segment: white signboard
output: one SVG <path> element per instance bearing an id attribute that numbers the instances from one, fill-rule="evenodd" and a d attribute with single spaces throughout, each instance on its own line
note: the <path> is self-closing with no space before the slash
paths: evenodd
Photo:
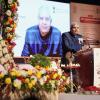
<path id="1" fill-rule="evenodd" d="M 95 48 L 93 49 L 94 55 L 94 86 L 100 87 L 100 48 Z"/>

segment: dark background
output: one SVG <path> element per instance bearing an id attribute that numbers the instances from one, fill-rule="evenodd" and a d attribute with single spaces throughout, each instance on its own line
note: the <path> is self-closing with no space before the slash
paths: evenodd
<path id="1" fill-rule="evenodd" d="M 96 5 L 100 5 L 100 0 L 48 0 L 51 1 L 55 1 L 68 3 L 71 2 L 81 3 L 90 4 Z"/>

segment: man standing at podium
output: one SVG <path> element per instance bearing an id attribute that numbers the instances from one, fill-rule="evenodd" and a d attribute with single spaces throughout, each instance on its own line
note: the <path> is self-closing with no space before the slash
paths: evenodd
<path id="1" fill-rule="evenodd" d="M 63 55 L 61 63 L 67 65 L 67 64 L 71 64 L 76 63 L 76 57 L 73 55 L 82 49 L 83 43 L 83 39 L 81 34 L 79 34 L 79 25 L 77 23 L 73 23 L 72 25 L 71 23 L 70 31 L 68 32 L 63 33 L 62 36 L 62 43 Z M 77 72 L 74 68 L 72 71 L 74 76 L 74 80 L 76 84 L 79 84 L 78 80 L 79 81 L 81 81 L 76 79 L 77 77 Z M 71 71 L 69 70 L 64 71 L 69 73 Z"/>
<path id="2" fill-rule="evenodd" d="M 71 60 L 70 57 L 73 57 L 73 53 L 74 54 L 81 50 L 83 45 L 83 39 L 81 34 L 79 34 L 79 25 L 76 23 L 72 23 L 74 24 L 71 24 L 70 32 L 66 32 L 62 34 L 62 43 L 63 53 L 63 57 L 66 58 L 70 59 L 69 62 Z M 73 62 L 74 59 L 72 59 L 72 62 Z M 66 63 L 68 63 L 67 61 Z"/>

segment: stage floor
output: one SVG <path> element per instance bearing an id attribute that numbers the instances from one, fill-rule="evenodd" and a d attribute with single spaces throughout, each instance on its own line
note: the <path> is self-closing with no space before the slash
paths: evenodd
<path id="1" fill-rule="evenodd" d="M 69 94 L 64 93 L 60 93 L 62 94 L 59 94 L 59 100 L 100 100 L 100 95 L 89 95 L 75 94 L 71 94 L 67 93 Z"/>

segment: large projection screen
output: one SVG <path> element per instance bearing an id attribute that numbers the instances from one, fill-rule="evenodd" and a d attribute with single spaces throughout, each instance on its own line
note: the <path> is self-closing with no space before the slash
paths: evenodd
<path id="1" fill-rule="evenodd" d="M 16 45 L 13 50 L 14 54 L 14 57 L 20 57 L 21 55 L 22 50 L 24 45 L 26 32 L 27 28 L 29 28 L 30 27 L 38 24 L 38 17 L 37 19 L 38 13 L 38 9 L 41 8 L 39 7 L 43 5 L 44 7 L 45 5 L 51 8 L 49 9 L 52 9 L 52 25 L 58 28 L 61 32 L 62 33 L 70 30 L 70 7 L 69 3 L 56 2 L 52 1 L 42 0 L 19 0 L 18 15 L 18 22 L 16 30 L 16 36 L 15 41 Z"/>

